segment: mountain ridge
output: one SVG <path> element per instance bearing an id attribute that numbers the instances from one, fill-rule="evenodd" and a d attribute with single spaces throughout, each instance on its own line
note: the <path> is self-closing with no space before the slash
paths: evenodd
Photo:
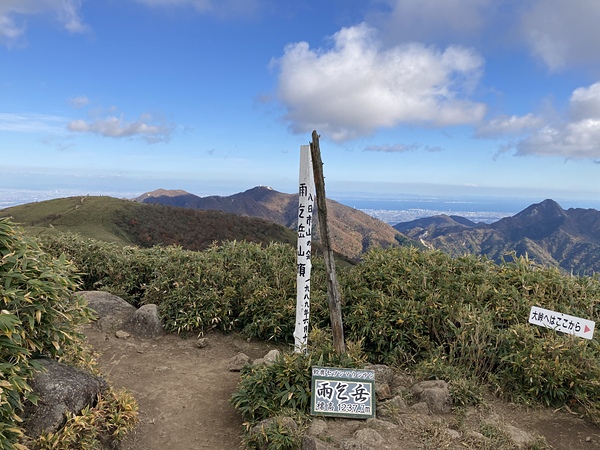
<path id="1" fill-rule="evenodd" d="M 166 191 L 161 189 L 143 194 L 134 200 L 146 203 L 155 203 L 194 209 L 221 211 L 251 217 L 259 217 L 295 230 L 297 221 L 298 195 L 282 193 L 266 186 L 258 186 L 230 196 L 214 196 L 202 197 L 183 191 Z M 362 253 L 375 246 L 396 246 L 407 241 L 406 237 L 391 226 L 360 211 L 327 198 L 328 218 L 333 250 L 354 259 L 358 259 Z M 318 227 L 315 225 L 313 233 L 318 240 L 319 234 Z M 316 225 L 316 211 L 313 218 Z"/>
<path id="2" fill-rule="evenodd" d="M 580 274 L 587 274 L 600 271 L 600 212 L 592 209 L 571 208 L 565 211 L 555 200 L 548 199 L 531 205 L 513 216 L 503 218 L 490 224 L 480 223 L 468 223 L 467 219 L 461 220 L 447 216 L 437 216 L 396 224 L 394 228 L 404 233 L 408 237 L 419 241 L 428 247 L 440 250 L 455 256 L 461 256 L 467 253 L 483 255 L 497 262 L 505 260 L 512 252 L 517 256 L 526 256 L 543 265 L 559 267 L 565 271 Z"/>

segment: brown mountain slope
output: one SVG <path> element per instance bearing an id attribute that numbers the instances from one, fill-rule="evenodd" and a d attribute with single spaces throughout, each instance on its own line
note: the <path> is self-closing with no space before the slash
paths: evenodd
<path id="1" fill-rule="evenodd" d="M 298 194 L 285 194 L 264 186 L 259 186 L 231 196 L 218 196 L 200 197 L 186 192 L 158 190 L 144 194 L 135 200 L 145 203 L 155 203 L 205 210 L 217 210 L 245 216 L 261 218 L 295 229 L 297 221 Z M 359 258 L 363 252 L 374 246 L 395 246 L 407 239 L 402 234 L 389 225 L 353 208 L 349 207 L 328 199 L 327 203 L 333 250 L 350 258 Z M 318 227 L 315 227 L 314 233 L 318 240 Z M 317 219 L 315 213 L 315 225 Z"/>

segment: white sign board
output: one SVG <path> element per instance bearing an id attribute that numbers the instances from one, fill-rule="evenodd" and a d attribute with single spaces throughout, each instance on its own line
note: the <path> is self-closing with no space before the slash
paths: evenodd
<path id="1" fill-rule="evenodd" d="M 532 306 L 529 317 L 529 323 L 540 326 L 553 329 L 564 333 L 571 334 L 587 339 L 592 339 L 595 327 L 595 322 L 590 320 L 585 319 L 533 306 Z"/>
<path id="2" fill-rule="evenodd" d="M 295 352 L 306 351 L 309 326 L 310 300 L 311 252 L 312 223 L 314 202 L 314 180 L 311 154 L 309 145 L 302 145 L 300 152 L 299 201 L 297 229 L 298 233 L 297 250 L 297 285 L 296 316 L 294 336 L 295 340 Z"/>
<path id="3" fill-rule="evenodd" d="M 375 417 L 375 374 L 373 370 L 322 367 L 312 366 L 311 414 L 315 415 L 343 417 L 357 419 L 366 419 Z"/>

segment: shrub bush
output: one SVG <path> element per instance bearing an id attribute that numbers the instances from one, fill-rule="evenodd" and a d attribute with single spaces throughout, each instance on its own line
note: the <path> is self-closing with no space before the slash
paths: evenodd
<path id="1" fill-rule="evenodd" d="M 477 387 L 475 380 L 492 383 L 497 391 L 510 398 L 555 405 L 570 403 L 581 404 L 593 415 L 600 417 L 592 401 L 599 393 L 600 348 L 597 340 L 584 340 L 526 323 L 533 305 L 596 321 L 600 318 L 600 278 L 567 276 L 554 269 L 537 266 L 526 258 L 511 258 L 511 262 L 498 265 L 484 258 L 472 256 L 453 258 L 440 252 L 403 248 L 370 250 L 358 265 L 338 272 L 342 292 L 345 335 L 348 341 L 360 342 L 369 361 L 414 368 L 414 363 L 424 378 L 443 377 L 454 383 L 457 404 L 477 403 L 480 394 L 468 395 L 469 386 Z M 122 250 L 70 237 L 57 248 L 69 247 L 70 255 L 91 283 L 118 293 L 125 292 L 138 302 L 159 304 L 167 329 L 178 332 L 220 330 L 242 330 L 253 338 L 292 343 L 295 308 L 295 250 L 290 246 L 275 243 L 264 247 L 246 242 L 228 242 L 199 253 L 182 250 L 176 247 Z M 329 322 L 323 261 L 315 257 L 311 285 L 311 327 L 326 328 Z"/>
<path id="2" fill-rule="evenodd" d="M 58 359 L 68 359 L 81 352 L 80 335 L 76 330 L 76 326 L 89 320 L 91 312 L 74 293 L 77 286 L 73 265 L 63 257 L 55 259 L 44 253 L 34 241 L 25 237 L 23 231 L 6 219 L 0 219 L 0 441 L 0 448 L 18 448 L 17 442 L 23 433 L 20 425 L 24 399 L 35 402 L 28 381 L 35 370 L 40 368 L 31 357 L 44 355 Z"/>
<path id="3" fill-rule="evenodd" d="M 527 323 L 531 306 L 537 306 L 597 321 L 599 317 L 600 282 L 598 278 L 566 276 L 556 270 L 539 267 L 526 258 L 519 258 L 510 263 L 499 265 L 485 259 L 469 256 L 454 259 L 439 252 L 401 248 L 371 251 L 348 275 L 344 283 L 344 318 L 348 339 L 364 338 L 365 352 L 379 362 L 400 365 L 416 362 L 423 377 L 442 377 L 466 386 L 474 379 L 492 382 L 498 392 L 511 399 L 557 406 L 570 403 L 582 404 L 592 416 L 598 416 L 595 401 L 600 395 L 600 347 L 597 339 L 586 340 Z M 459 403 L 472 401 L 461 394 Z"/>

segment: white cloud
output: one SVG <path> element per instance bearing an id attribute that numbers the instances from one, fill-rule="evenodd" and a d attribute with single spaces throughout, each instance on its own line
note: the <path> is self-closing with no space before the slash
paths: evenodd
<path id="1" fill-rule="evenodd" d="M 81 108 L 89 104 L 89 99 L 85 96 L 79 96 L 68 99 L 68 104 L 75 108 Z"/>
<path id="2" fill-rule="evenodd" d="M 588 119 L 581 121 L 563 124 L 562 126 L 546 126 L 533 135 L 521 141 L 516 145 L 517 155 L 524 155 L 533 154 L 545 156 L 559 156 L 576 159 L 587 158 L 595 159 L 600 158 L 600 120 Z"/>
<path id="3" fill-rule="evenodd" d="M 598 43 L 600 39 L 600 3 L 596 0 L 534 0 L 521 17 L 522 31 L 533 54 L 541 58 L 550 70 L 558 70 L 572 64 L 578 64 L 599 63 Z"/>
<path id="4" fill-rule="evenodd" d="M 472 50 L 460 47 L 449 47 L 444 51 L 414 43 L 383 49 L 378 40 L 375 30 L 364 24 L 342 29 L 333 36 L 333 48 L 312 50 L 306 41 L 287 45 L 283 56 L 272 62 L 279 68 L 278 97 L 288 112 L 285 117 L 293 132 L 304 133 L 315 129 L 335 140 L 341 141 L 369 134 L 382 127 L 392 127 L 405 123 L 417 123 L 436 126 L 458 125 L 479 122 L 485 113 L 485 105 L 463 98 L 478 82 L 483 63 L 482 58 Z"/>
<path id="5" fill-rule="evenodd" d="M 36 15 L 49 14 L 55 18 L 61 25 L 66 30 L 73 33 L 80 33 L 87 30 L 87 26 L 84 24 L 80 14 L 81 4 L 81 0 L 0 0 L 0 43 L 12 44 L 26 32 L 25 19 L 27 16 Z"/>
<path id="6" fill-rule="evenodd" d="M 174 126 L 155 119 L 150 114 L 143 114 L 137 121 L 127 121 L 122 118 L 111 116 L 88 122 L 84 120 L 74 120 L 68 123 L 67 128 L 71 132 L 91 133 L 106 137 L 118 138 L 129 137 L 140 137 L 150 143 L 165 142 L 169 141 L 174 130 Z"/>
<path id="7" fill-rule="evenodd" d="M 566 120 L 560 123 L 547 125 L 515 145 L 518 155 L 532 154 L 562 156 L 568 158 L 585 158 L 595 159 L 600 158 L 600 81 L 587 88 L 579 88 L 574 91 L 570 100 L 570 120 Z"/>
<path id="8" fill-rule="evenodd" d="M 525 134 L 538 129 L 545 123 L 542 118 L 530 113 L 524 116 L 501 116 L 490 120 L 476 127 L 475 137 L 482 138 L 491 138 L 517 136 Z"/>
<path id="9" fill-rule="evenodd" d="M 0 113 L 0 131 L 18 132 L 27 133 L 60 133 L 64 132 L 64 127 L 67 122 L 67 118 L 53 115 L 35 114 Z"/>
<path id="10" fill-rule="evenodd" d="M 600 119 L 600 82 L 598 82 L 587 88 L 583 87 L 575 89 L 570 100 L 570 109 L 571 117 L 575 120 L 585 119 L 591 117 Z"/>

